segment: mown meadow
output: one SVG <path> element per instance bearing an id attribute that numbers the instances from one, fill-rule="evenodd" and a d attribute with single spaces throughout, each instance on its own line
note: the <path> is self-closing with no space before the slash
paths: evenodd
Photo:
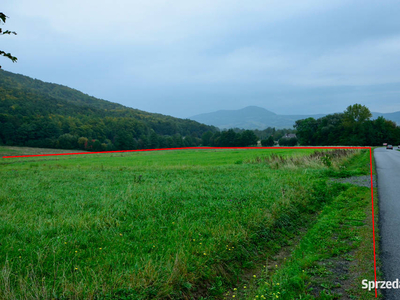
<path id="1" fill-rule="evenodd" d="M 365 161 L 358 167 L 346 168 L 363 153 L 352 150 L 314 154 L 315 150 L 258 150 L 185 150 L 0 159 L 0 298 L 13 299 L 221 299 L 263 261 L 265 257 L 276 254 L 314 220 L 323 207 L 347 189 L 345 185 L 328 183 L 329 177 L 365 174 Z"/>

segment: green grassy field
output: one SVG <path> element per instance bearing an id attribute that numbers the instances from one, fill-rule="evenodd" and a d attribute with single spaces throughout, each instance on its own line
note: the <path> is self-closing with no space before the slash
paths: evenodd
<path id="1" fill-rule="evenodd" d="M 182 150 L 51 157 L 0 159 L 0 285 L 0 298 L 18 299 L 223 299 L 234 288 L 248 279 L 250 273 L 258 274 L 266 257 L 275 256 L 298 235 L 300 229 L 305 230 L 313 224 L 324 207 L 349 189 L 345 184 L 328 184 L 329 176 L 365 174 L 368 170 L 365 165 L 366 155 L 359 152 L 337 156 L 312 156 L 313 150 Z M 253 284 L 254 291 L 265 287 Z"/>

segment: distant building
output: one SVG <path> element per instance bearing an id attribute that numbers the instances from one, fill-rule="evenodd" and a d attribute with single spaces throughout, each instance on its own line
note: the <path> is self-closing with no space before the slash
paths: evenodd
<path id="1" fill-rule="evenodd" d="M 284 134 L 286 135 L 282 138 L 297 138 L 296 135 L 297 134 L 288 133 L 290 134 Z"/>

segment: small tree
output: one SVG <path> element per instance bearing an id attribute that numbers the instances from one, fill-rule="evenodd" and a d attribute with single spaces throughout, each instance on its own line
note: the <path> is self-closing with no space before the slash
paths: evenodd
<path id="1" fill-rule="evenodd" d="M 247 147 L 246 146 L 256 145 L 258 140 L 258 139 L 254 132 L 250 130 L 245 130 L 241 135 L 241 146 Z"/>
<path id="2" fill-rule="evenodd" d="M 58 139 L 58 146 L 63 149 L 76 149 L 78 145 L 78 138 L 75 136 L 68 133 L 62 135 L 60 135 Z"/>
<path id="3" fill-rule="evenodd" d="M 93 142 L 93 150 L 96 151 L 102 151 L 102 149 L 101 142 L 99 140 L 95 139 Z"/>
<path id="4" fill-rule="evenodd" d="M 343 124 L 344 122 L 345 127 L 354 127 L 363 123 L 368 120 L 372 117 L 372 115 L 370 111 L 367 107 L 360 104 L 356 104 L 348 106 L 344 113 Z"/>
<path id="5" fill-rule="evenodd" d="M 294 146 L 296 145 L 298 141 L 297 142 L 297 138 L 282 138 L 280 139 L 279 140 L 279 145 L 282 146 Z"/>
<path id="6" fill-rule="evenodd" d="M 269 136 L 268 139 L 266 139 L 261 141 L 261 145 L 265 147 L 270 147 L 274 146 L 274 140 L 272 136 Z"/>
<path id="7" fill-rule="evenodd" d="M 84 150 L 85 149 L 85 145 L 87 145 L 88 139 L 85 137 L 79 137 L 77 142 L 80 149 Z"/>
<path id="8" fill-rule="evenodd" d="M 16 57 L 11 55 L 11 53 L 7 53 L 4 51 L 0 50 L 0 55 L 8 58 L 14 62 L 18 61 Z M 16 35 L 17 34 L 16 32 L 7 30 L 3 31 L 2 27 L 1 29 L 0 27 L 0 35 L 8 35 L 12 34 Z M 5 24 L 7 16 L 4 13 L 0 12 L 0 24 Z M 1 65 L 0 67 L 1 69 Z"/>
<path id="9" fill-rule="evenodd" d="M 209 146 L 211 143 L 211 139 L 213 135 L 214 134 L 210 131 L 205 132 L 202 136 L 202 145 L 205 146 Z"/>

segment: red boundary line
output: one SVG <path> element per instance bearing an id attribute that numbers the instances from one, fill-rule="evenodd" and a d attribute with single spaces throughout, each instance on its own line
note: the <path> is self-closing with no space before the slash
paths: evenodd
<path id="1" fill-rule="evenodd" d="M 202 150 L 211 149 L 370 149 L 370 147 L 184 147 L 182 148 L 172 148 L 152 149 L 130 150 L 109 151 L 93 152 L 68 153 L 46 154 L 29 155 L 9 156 L 3 156 L 3 158 L 17 158 L 32 157 L 49 156 L 72 155 L 98 154 L 113 153 L 137 152 L 154 151 L 177 150 L 189 150 L 198 149 Z"/>
<path id="2" fill-rule="evenodd" d="M 178 150 L 191 150 L 198 149 L 202 150 L 213 149 L 293 149 L 356 149 L 369 149 L 370 153 L 370 165 L 371 187 L 371 194 L 372 216 L 373 238 L 374 264 L 374 272 L 375 282 L 377 281 L 376 268 L 376 262 L 375 239 L 374 212 L 373 187 L 373 180 L 372 157 L 372 147 L 186 147 L 184 148 L 175 148 L 153 149 L 131 150 L 112 151 L 94 152 L 70 153 L 48 154 L 31 155 L 9 156 L 3 156 L 3 158 L 17 158 L 32 157 L 49 156 L 72 155 L 96 154 L 115 153 L 136 152 L 155 151 Z M 377 297 L 377 288 L 375 283 L 375 297 Z"/>
<path id="3" fill-rule="evenodd" d="M 374 210 L 373 183 L 373 176 L 372 157 L 372 148 L 369 148 L 370 152 L 370 166 L 371 186 L 371 200 L 372 212 L 372 216 L 373 236 L 373 241 L 374 261 L 374 271 L 375 283 L 377 282 L 376 267 L 376 260 L 375 241 L 375 236 L 374 217 Z M 375 284 L 375 295 L 376 299 L 378 297 L 377 292 L 377 284 Z"/>

